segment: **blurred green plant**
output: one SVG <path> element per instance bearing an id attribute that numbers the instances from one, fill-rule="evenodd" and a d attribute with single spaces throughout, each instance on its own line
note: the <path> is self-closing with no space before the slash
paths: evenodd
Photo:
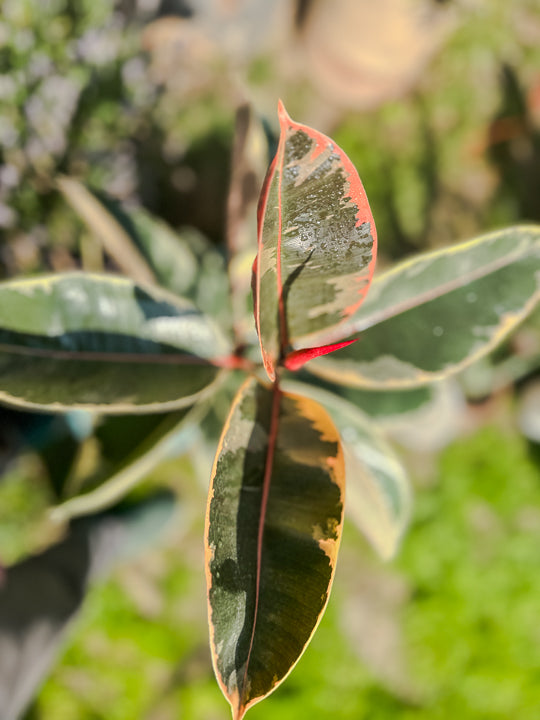
<path id="1" fill-rule="evenodd" d="M 0 257 L 2 275 L 39 270 L 45 267 L 69 267 L 76 225 L 62 211 L 54 185 L 54 179 L 58 172 L 81 172 L 89 181 L 100 186 L 105 183 L 121 197 L 128 198 L 133 192 L 136 161 L 136 139 L 144 127 L 150 106 L 159 90 L 145 78 L 145 59 L 137 52 L 139 45 L 137 29 L 128 16 L 119 12 L 115 1 L 65 0 L 4 0 L 0 20 L 0 235 L 3 239 Z"/>
<path id="2" fill-rule="evenodd" d="M 259 245 L 252 278 L 257 336 L 250 327 L 248 293 L 250 270 L 242 228 L 249 222 L 252 194 L 240 192 L 253 172 L 249 159 L 250 114 L 240 113 L 231 189 L 229 246 L 230 306 L 226 295 L 226 268 L 219 253 L 195 234 L 179 236 L 146 213 L 130 211 L 89 191 L 72 178 L 60 177 L 56 183 L 89 227 L 98 234 L 106 251 L 130 277 L 91 273 L 68 273 L 10 280 L 0 284 L 0 395 L 2 402 L 18 409 L 67 414 L 65 462 L 54 466 L 56 494 L 62 501 L 53 511 L 58 520 L 101 511 L 116 502 L 170 452 L 188 449 L 200 427 L 223 421 L 224 398 L 236 393 L 216 454 L 207 513 L 206 540 L 210 630 L 216 676 L 237 717 L 272 691 L 290 672 L 313 634 L 327 602 L 341 534 L 345 475 L 351 517 L 383 559 L 393 556 L 409 520 L 411 500 L 406 473 L 371 418 L 350 401 L 367 390 L 380 392 L 388 415 L 407 414 L 433 402 L 430 385 L 471 365 L 505 340 L 534 309 L 540 295 L 540 227 L 532 225 L 505 229 L 405 261 L 372 280 L 376 247 L 375 228 L 363 187 L 351 162 L 329 137 L 291 120 L 281 106 L 279 145 L 259 199 Z M 263 363 L 254 343 L 258 335 Z M 241 372 L 250 377 L 240 386 Z"/>

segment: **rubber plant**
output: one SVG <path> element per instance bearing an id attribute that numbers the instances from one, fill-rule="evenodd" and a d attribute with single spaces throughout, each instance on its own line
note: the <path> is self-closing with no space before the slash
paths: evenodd
<path id="1" fill-rule="evenodd" d="M 224 374 L 247 374 L 236 394 L 215 455 L 206 516 L 205 542 L 211 648 L 216 676 L 237 720 L 284 681 L 309 643 L 328 601 L 342 532 L 346 477 L 348 504 L 354 520 L 383 558 L 394 554 L 410 513 L 410 494 L 405 472 L 375 424 L 351 399 L 362 398 L 362 390 L 408 395 L 458 371 L 489 352 L 523 322 L 540 297 L 540 227 L 512 227 L 410 259 L 373 279 L 377 244 L 375 226 L 362 183 L 350 160 L 329 137 L 291 120 L 281 103 L 278 112 L 281 132 L 276 154 L 263 184 L 258 207 L 258 247 L 252 273 L 253 305 L 260 352 L 256 357 L 223 315 L 223 302 L 210 303 L 195 281 L 198 259 L 184 253 L 163 227 L 142 214 L 133 214 L 120 233 L 119 218 L 70 178 L 58 181 L 63 192 L 82 216 L 106 238 L 114 234 L 117 265 L 129 262 L 132 278 L 102 274 L 72 273 L 6 281 L 0 285 L 0 400 L 13 406 L 50 412 L 89 410 L 103 415 L 165 413 L 164 421 L 127 463 L 125 458 L 102 488 L 69 500 L 57 510 L 71 517 L 112 502 L 161 457 L 157 451 L 172 431 L 200 421 Z M 136 278 L 144 255 L 143 280 Z M 168 291 L 155 286 L 156 279 L 168 286 Z M 212 275 L 210 295 L 217 283 Z"/>

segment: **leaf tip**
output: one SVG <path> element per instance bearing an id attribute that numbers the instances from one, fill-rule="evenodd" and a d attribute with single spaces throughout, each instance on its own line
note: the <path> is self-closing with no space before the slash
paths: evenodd
<path id="1" fill-rule="evenodd" d="M 292 121 L 286 109 L 282 100 L 278 98 L 278 116 L 281 125 L 288 124 Z"/>

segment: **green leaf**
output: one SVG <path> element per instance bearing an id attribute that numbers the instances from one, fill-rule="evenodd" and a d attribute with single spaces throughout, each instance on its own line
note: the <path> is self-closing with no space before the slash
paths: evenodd
<path id="1" fill-rule="evenodd" d="M 331 381 L 355 387 L 389 388 L 419 386 L 459 371 L 497 346 L 534 308 L 540 297 L 540 226 L 522 226 L 498 231 L 452 247 L 422 255 L 400 264 L 374 281 L 369 295 L 361 309 L 340 329 L 339 337 L 360 337 L 359 341 L 329 357 L 315 360 L 307 366 L 309 370 Z"/>
<path id="2" fill-rule="evenodd" d="M 121 270 L 138 282 L 148 282 L 152 283 L 155 279 L 154 274 L 132 242 L 131 236 L 121 222 L 111 214 L 99 199 L 79 181 L 73 178 L 65 176 L 58 176 L 57 182 L 58 187 L 75 212 L 79 215 Z"/>
<path id="3" fill-rule="evenodd" d="M 220 324 L 230 324 L 227 277 L 224 258 L 199 231 L 193 228 L 186 227 L 176 231 L 141 208 L 126 209 L 111 199 L 100 196 L 99 198 L 106 208 L 128 233 L 134 245 L 142 255 L 161 286 L 192 301 L 200 310 L 219 319 Z"/>
<path id="4" fill-rule="evenodd" d="M 72 497 L 53 508 L 50 514 L 52 521 L 61 522 L 80 516 L 103 511 L 118 502 L 161 463 L 169 457 L 176 456 L 192 449 L 193 442 L 215 399 L 216 393 L 224 383 L 218 381 L 213 386 L 214 394 L 190 408 L 183 408 L 166 414 L 106 416 L 102 418 L 94 434 L 100 448 L 99 468 L 98 476 L 83 480 L 84 486 L 93 485 L 92 489 Z M 229 376 L 223 375 L 219 378 L 223 380 Z"/>
<path id="5" fill-rule="evenodd" d="M 347 487 L 347 513 L 380 556 L 386 560 L 394 556 L 410 519 L 412 500 L 410 485 L 404 468 L 382 433 L 373 421 L 350 402 L 329 392 L 299 383 L 289 382 L 284 385 L 286 389 L 307 395 L 323 405 L 330 415 L 340 434 L 345 456 Z"/>
<path id="6" fill-rule="evenodd" d="M 108 198 L 101 198 L 107 208 L 128 232 L 133 244 L 144 257 L 161 286 L 181 296 L 194 300 L 190 294 L 197 282 L 198 266 L 197 259 L 188 244 L 165 223 L 154 217 L 141 208 L 124 209 L 119 203 L 114 203 Z"/>
<path id="7" fill-rule="evenodd" d="M 204 235 L 194 228 L 190 227 L 184 227 L 179 231 L 178 238 L 192 251 L 197 263 L 197 274 L 195 283 L 187 293 L 187 297 L 192 300 L 198 308 L 215 319 L 222 328 L 229 328 L 231 324 L 231 306 L 229 294 L 229 287 L 225 261 L 224 257 L 209 241 Z"/>
<path id="8" fill-rule="evenodd" d="M 55 499 L 60 498 L 65 490 L 71 472 L 76 464 L 81 448 L 81 440 L 72 433 L 68 423 L 68 415 L 55 415 L 48 434 L 49 436 L 39 449 L 39 456 L 46 470 Z"/>
<path id="9" fill-rule="evenodd" d="M 360 409 L 365 414 L 379 422 L 383 421 L 408 422 L 421 409 L 433 404 L 437 384 L 433 384 L 410 388 L 386 389 L 360 389 L 329 382 L 322 378 L 303 372 L 298 378 L 301 382 L 313 385 L 345 399 Z"/>
<path id="10" fill-rule="evenodd" d="M 388 390 L 360 390 L 341 386 L 341 392 L 337 392 L 355 406 L 361 408 L 362 412 L 378 421 L 392 419 L 398 422 L 402 421 L 406 422 L 417 412 L 433 403 L 434 390 L 432 386 L 415 387 L 410 389 Z"/>
<path id="11" fill-rule="evenodd" d="M 207 513 L 206 535 L 207 575 L 212 652 L 215 671 L 220 685 L 232 707 L 235 720 L 242 718 L 248 708 L 272 692 L 292 669 L 312 636 L 328 600 L 341 533 L 344 485 L 344 464 L 338 433 L 326 411 L 313 400 L 262 386 L 254 380 L 248 380 L 237 394 L 216 455 Z"/>
<path id="12" fill-rule="evenodd" d="M 97 239 L 123 272 L 137 281 L 150 282 L 157 280 L 161 286 L 192 301 L 204 312 L 218 318 L 221 323 L 230 323 L 227 278 L 224 258 L 206 238 L 193 228 L 184 228 L 177 232 L 142 208 L 126 208 L 117 201 L 103 193 L 92 191 L 73 178 L 62 176 L 57 181 L 58 186 L 74 209 L 86 223 Z"/>
<path id="13" fill-rule="evenodd" d="M 186 301 L 154 288 L 139 286 L 128 278 L 76 273 L 0 283 L 0 400 L 9 404 L 52 411 L 62 411 L 70 406 L 115 413 L 164 411 L 189 405 L 216 379 L 219 369 L 215 364 L 229 352 L 228 344 L 212 321 Z"/>
<path id="14" fill-rule="evenodd" d="M 279 115 L 281 134 L 277 152 L 264 184 L 259 205 L 259 229 L 257 261 L 255 267 L 255 297 L 256 319 L 264 363 L 270 378 L 274 378 L 274 368 L 291 349 L 325 344 L 328 332 L 356 311 L 368 290 L 375 264 L 376 244 L 375 227 L 363 186 L 353 165 L 344 153 L 330 138 L 306 126 L 293 122 L 280 102 Z"/>
<path id="15" fill-rule="evenodd" d="M 101 449 L 104 454 L 102 464 L 108 460 L 111 466 L 106 473 L 101 472 L 98 480 L 99 484 L 91 490 L 78 495 L 67 500 L 51 510 L 50 517 L 55 522 L 62 522 L 80 516 L 102 511 L 111 507 L 120 500 L 174 451 L 175 452 L 192 437 L 193 423 L 200 419 L 202 403 L 198 403 L 194 407 L 181 409 L 165 415 L 149 416 L 121 416 L 105 418 L 105 423 L 96 432 L 97 439 L 101 436 L 100 430 L 118 437 L 121 433 L 123 425 L 127 425 L 127 429 L 135 429 L 129 448 L 120 453 L 114 448 L 114 460 L 111 464 L 102 442 Z M 148 431 L 142 432 L 133 422 L 143 418 Z"/>

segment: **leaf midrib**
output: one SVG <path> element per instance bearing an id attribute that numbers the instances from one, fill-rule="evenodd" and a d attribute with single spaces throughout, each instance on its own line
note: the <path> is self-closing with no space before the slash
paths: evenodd
<path id="1" fill-rule="evenodd" d="M 266 515 L 275 456 L 276 445 L 279 426 L 279 416 L 281 393 L 278 382 L 275 382 L 272 389 L 272 400 L 268 439 L 268 448 L 265 460 L 261 501 L 257 538 L 257 555 L 255 589 L 255 604 L 253 620 L 253 624 L 242 683 L 238 695 L 238 706 L 234 711 L 234 720 L 241 720 L 247 708 L 245 701 L 244 694 L 247 683 L 249 668 L 254 642 L 258 617 L 261 577 L 262 553 Z"/>

